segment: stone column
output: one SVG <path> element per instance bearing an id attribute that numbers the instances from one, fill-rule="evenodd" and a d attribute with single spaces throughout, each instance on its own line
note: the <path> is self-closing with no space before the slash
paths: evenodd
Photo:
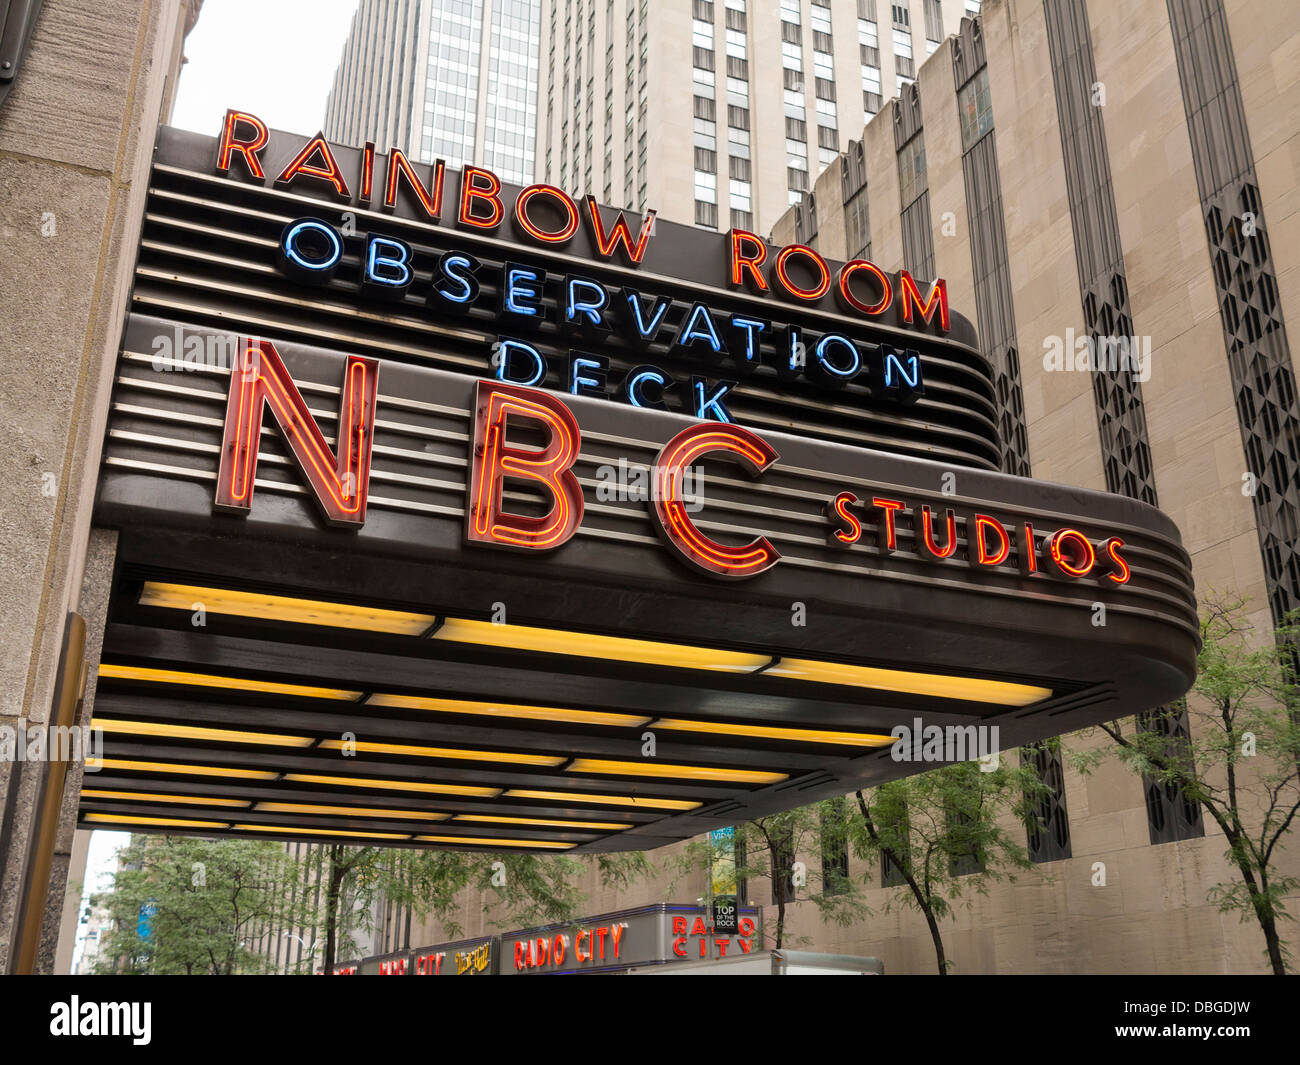
<path id="1" fill-rule="evenodd" d="M 45 0 L 11 92 L 0 108 L 0 233 L 4 251 L 0 303 L 6 343 L 0 348 L 0 424 L 6 429 L 0 464 L 0 634 L 0 727 L 45 724 L 49 718 L 65 620 L 71 610 L 100 621 L 86 655 L 97 660 L 104 604 L 82 602 L 93 502 L 116 355 L 128 304 L 153 142 L 167 84 L 178 74 L 176 40 L 185 28 L 181 0 Z M 0 971 L 8 970 L 44 763 L 0 762 Z M 59 833 L 64 855 L 54 866 L 55 897 L 49 910 L 57 923 L 71 833 Z M 108 591 L 103 576 L 93 581 L 98 599 Z M 64 802 L 65 819 L 75 806 Z"/>

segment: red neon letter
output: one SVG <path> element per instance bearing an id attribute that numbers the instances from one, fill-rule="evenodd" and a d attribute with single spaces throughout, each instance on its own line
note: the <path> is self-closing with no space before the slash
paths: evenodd
<path id="1" fill-rule="evenodd" d="M 848 508 L 859 501 L 855 494 L 848 492 L 841 492 L 835 496 L 828 507 L 828 516 L 834 516 L 844 523 L 844 528 L 834 530 L 831 535 L 832 543 L 843 546 L 848 546 L 859 541 L 862 533 L 862 526 L 857 516 Z"/>
<path id="2" fill-rule="evenodd" d="M 887 275 L 876 265 L 866 260 L 852 260 L 841 268 L 838 275 L 838 285 L 841 301 L 849 308 L 870 316 L 878 316 L 884 313 L 891 305 L 893 297 L 892 286 Z M 882 295 L 876 304 L 865 304 L 852 290 L 850 279 L 859 269 L 870 273 L 880 287 Z"/>
<path id="3" fill-rule="evenodd" d="M 367 141 L 363 147 L 360 185 L 358 195 L 358 201 L 364 205 L 368 205 L 372 197 L 375 148 L 374 142 Z"/>
<path id="4" fill-rule="evenodd" d="M 732 229 L 729 234 L 730 259 L 729 278 L 730 284 L 739 287 L 743 280 L 758 292 L 768 292 L 768 285 L 759 268 L 765 262 L 767 254 L 767 246 L 757 235 L 740 229 Z M 753 255 L 746 255 L 743 249 L 746 243 L 754 248 Z"/>
<path id="5" fill-rule="evenodd" d="M 933 532 L 933 521 L 931 509 L 927 506 L 922 506 L 922 543 L 925 549 L 934 557 L 940 559 L 950 557 L 956 550 L 958 545 L 955 514 L 950 508 L 945 510 L 946 541 L 944 549 L 940 549 L 935 542 Z"/>
<path id="6" fill-rule="evenodd" d="M 801 300 L 814 301 L 824 296 L 829 289 L 831 279 L 829 268 L 823 258 L 813 249 L 804 245 L 794 244 L 785 247 L 779 252 L 776 258 L 773 271 L 779 283 L 790 294 Z M 787 269 L 787 263 L 790 257 L 797 254 L 803 256 L 813 263 L 819 278 L 817 285 L 811 289 L 805 289 L 795 284 Z"/>
<path id="7" fill-rule="evenodd" d="M 365 520 L 379 363 L 373 359 L 351 356 L 346 360 L 341 398 L 337 456 L 331 450 L 272 343 L 245 339 L 241 345 L 240 360 L 231 375 L 215 503 L 219 509 L 245 514 L 250 508 L 255 482 L 264 402 L 269 406 L 329 523 L 360 526 Z"/>
<path id="8" fill-rule="evenodd" d="M 683 497 L 683 480 L 686 469 L 707 453 L 722 451 L 737 457 L 752 476 L 761 473 L 780 457 L 778 453 L 755 433 L 734 424 L 709 422 L 694 425 L 680 432 L 660 452 L 656 461 L 657 490 L 653 504 L 660 528 L 670 544 L 688 561 L 717 576 L 729 578 L 746 578 L 754 576 L 777 564 L 780 554 L 764 536 L 741 546 L 732 546 L 719 543 L 701 533 L 689 517 Z"/>
<path id="9" fill-rule="evenodd" d="M 1000 564 L 1009 556 L 1010 544 L 1005 529 L 999 521 L 985 515 L 977 514 L 974 519 L 974 538 L 976 559 L 980 565 L 992 566 Z M 998 537 L 999 545 L 997 552 L 989 555 L 986 540 L 986 530 L 993 530 Z M 971 539 L 968 527 L 968 540 Z"/>
<path id="10" fill-rule="evenodd" d="M 580 429 L 569 407 L 546 392 L 487 380 L 477 381 L 475 430 L 471 453 L 466 534 L 467 541 L 532 550 L 551 550 L 570 540 L 580 525 L 584 506 L 581 486 L 572 471 L 580 446 Z M 526 479 L 548 492 L 553 500 L 549 513 L 537 518 L 502 511 L 503 483 L 508 478 Z M 538 424 L 550 437 L 542 450 L 511 447 L 506 440 L 507 418 L 524 418 Z"/>
<path id="11" fill-rule="evenodd" d="M 883 547 L 890 551 L 894 551 L 897 546 L 897 537 L 894 512 L 902 508 L 903 502 L 886 498 L 874 497 L 871 504 L 883 510 Z"/>
<path id="12" fill-rule="evenodd" d="M 899 274 L 903 317 L 905 323 L 913 324 L 913 306 L 919 312 L 922 320 L 929 324 L 937 306 L 942 331 L 949 332 L 949 312 L 946 282 L 942 279 L 936 279 L 932 284 L 929 294 L 923 303 L 915 281 L 907 270 L 901 270 Z"/>
<path id="13" fill-rule="evenodd" d="M 249 113 L 227 110 L 221 138 L 219 142 L 217 168 L 218 172 L 226 173 L 230 169 L 232 153 L 238 152 L 243 158 L 251 176 L 260 179 L 265 176 L 256 153 L 267 145 L 269 138 L 269 130 L 263 121 Z M 236 128 L 241 123 L 252 126 L 256 133 L 252 140 L 240 140 L 236 138 Z"/>
<path id="14" fill-rule="evenodd" d="M 349 188 L 322 132 L 307 142 L 295 158 L 290 162 L 276 179 L 276 183 L 288 186 L 298 174 L 319 179 L 330 183 L 339 197 L 346 199 L 350 196 Z M 314 156 L 320 156 L 320 166 L 307 162 Z"/>
<path id="15" fill-rule="evenodd" d="M 606 235 L 599 208 L 594 196 L 588 195 L 585 199 L 596 248 L 601 257 L 610 258 L 618 245 L 622 244 L 625 256 L 633 266 L 642 262 L 654 225 L 656 211 L 647 211 L 642 220 L 642 226 L 636 245 L 632 246 L 630 230 L 622 212 L 618 213 L 614 226 Z"/>
<path id="16" fill-rule="evenodd" d="M 1110 537 L 1102 546 L 1114 564 L 1115 570 L 1107 575 L 1109 580 L 1121 585 L 1127 583 L 1131 576 L 1131 570 L 1125 559 L 1119 553 L 1119 548 L 1124 546 L 1124 541 L 1118 537 Z"/>
<path id="17" fill-rule="evenodd" d="M 1095 563 L 1095 551 L 1090 541 L 1079 531 L 1067 528 L 1057 531 L 1049 540 L 1049 553 L 1052 561 L 1060 572 L 1070 577 L 1086 577 L 1091 571 Z M 1067 541 L 1073 545 L 1074 551 L 1069 551 L 1066 546 Z"/>
<path id="18" fill-rule="evenodd" d="M 460 206 L 458 220 L 460 224 L 482 229 L 494 229 L 502 220 L 504 212 L 499 194 L 501 186 L 499 178 L 491 171 L 472 165 L 466 165 L 462 172 Z M 490 205 L 491 213 L 488 217 L 474 215 L 474 203 L 477 199 L 485 201 Z M 485 184 L 478 184 L 480 178 Z"/>
<path id="19" fill-rule="evenodd" d="M 548 184 L 533 184 L 520 191 L 515 204 L 515 222 L 526 234 L 541 242 L 563 244 L 573 237 L 579 226 L 579 212 L 576 203 L 563 190 Z M 528 204 L 539 195 L 549 197 L 559 204 L 564 213 L 566 221 L 563 227 L 556 231 L 543 230 L 532 221 L 528 214 Z"/>
<path id="20" fill-rule="evenodd" d="M 1034 531 L 1031 523 L 1025 521 L 1023 525 L 1024 549 L 1021 559 L 1021 570 L 1026 574 L 1037 572 L 1037 544 Z"/>
<path id="21" fill-rule="evenodd" d="M 385 208 L 392 210 L 396 208 L 399 177 L 404 177 L 424 211 L 432 219 L 438 219 L 440 215 L 444 181 L 445 163 L 440 159 L 433 164 L 433 191 L 426 188 L 415 172 L 405 154 L 397 148 L 391 148 L 389 158 L 384 203 Z"/>

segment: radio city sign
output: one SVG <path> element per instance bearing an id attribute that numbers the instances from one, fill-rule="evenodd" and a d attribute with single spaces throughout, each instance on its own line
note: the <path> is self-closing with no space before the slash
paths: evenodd
<path id="1" fill-rule="evenodd" d="M 634 284 L 609 285 L 576 269 L 555 275 L 532 263 L 508 259 L 490 272 L 471 251 L 457 247 L 430 254 L 391 232 L 364 234 L 358 264 L 347 271 L 364 299 L 413 306 L 409 297 L 417 280 L 429 315 L 457 319 L 476 307 L 489 310 L 499 329 L 484 358 L 490 373 L 505 383 L 534 387 L 556 376 L 571 394 L 611 396 L 638 407 L 669 409 L 720 422 L 732 422 L 727 396 L 761 365 L 771 366 L 781 380 L 805 379 L 830 392 L 856 381 L 873 399 L 906 404 L 925 392 L 920 353 L 896 339 L 871 343 L 838 328 L 817 333 L 773 315 L 722 309 L 697 299 L 672 316 L 673 298 Z M 458 188 L 449 190 L 446 163 L 414 164 L 398 147 L 379 157 L 372 142 L 363 147 L 354 173 L 344 173 L 337 150 L 320 134 L 307 140 L 277 172 L 273 183 L 280 189 L 307 188 L 337 204 L 393 212 L 402 198 L 419 222 L 490 236 L 508 223 L 515 239 L 542 248 L 561 249 L 586 227 L 596 261 L 639 268 L 655 232 L 655 211 L 647 211 L 635 228 L 620 211 L 610 221 L 591 195 L 579 202 L 556 185 L 530 184 L 509 199 L 493 171 L 468 164 L 460 173 Z M 893 276 L 866 259 L 851 260 L 834 270 L 814 248 L 797 243 L 774 252 L 754 233 L 734 228 L 727 234 L 726 285 L 808 309 L 832 291 L 839 311 L 871 328 L 886 316 L 912 330 L 947 333 L 950 326 L 947 286 L 940 278 L 925 291 L 906 269 Z M 279 235 L 275 264 L 284 273 L 304 285 L 329 286 L 344 267 L 346 233 L 338 223 L 308 215 L 290 221 Z M 269 130 L 256 115 L 232 110 L 225 117 L 215 163 L 218 174 L 262 180 L 267 177 Z M 700 369 L 681 381 L 650 360 L 617 374 L 598 347 L 615 332 L 635 351 L 666 344 L 670 356 Z M 542 322 L 553 322 L 572 345 L 564 356 L 545 356 L 535 337 Z"/>
<path id="2" fill-rule="evenodd" d="M 466 543 L 526 552 L 551 552 L 571 540 L 583 522 L 584 495 L 574 468 L 582 448 L 582 431 L 571 407 L 554 393 L 489 379 L 475 381 L 463 535 Z M 376 358 L 347 356 L 339 398 L 337 445 L 332 448 L 272 342 L 245 338 L 230 377 L 215 497 L 218 510 L 246 515 L 252 506 L 265 409 L 269 410 L 326 521 L 355 529 L 365 524 L 381 363 Z M 923 562 L 947 564 L 960 558 L 976 570 L 1018 566 L 1024 574 L 1042 572 L 1061 579 L 1098 581 L 1108 586 L 1126 584 L 1131 576 L 1121 536 L 1093 538 L 1070 526 L 1036 530 L 1029 521 L 1006 522 L 991 512 L 957 513 L 953 508 L 884 491 L 870 494 L 840 491 L 824 500 L 827 542 L 846 550 L 890 554 L 907 550 Z M 649 513 L 662 539 L 681 560 L 697 571 L 719 578 L 753 578 L 781 562 L 781 554 L 766 536 L 757 536 L 740 545 L 720 542 L 695 524 L 687 482 L 693 468 L 707 459 L 727 461 L 756 479 L 781 459 L 776 447 L 757 433 L 735 424 L 700 420 L 680 430 L 660 450 L 653 466 Z M 503 500 L 506 481 L 528 484 L 544 502 L 539 513 L 523 514 L 506 509 Z M 507 427 L 531 429 L 532 441 L 527 447 L 510 440 Z M 897 530 L 903 515 L 917 532 L 905 549 Z"/>

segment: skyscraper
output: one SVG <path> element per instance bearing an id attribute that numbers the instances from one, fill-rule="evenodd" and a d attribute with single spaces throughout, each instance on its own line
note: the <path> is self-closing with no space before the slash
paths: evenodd
<path id="1" fill-rule="evenodd" d="M 655 208 L 663 217 L 726 231 L 732 225 L 765 233 L 845 146 L 841 131 L 857 131 L 913 78 L 917 66 L 980 5 L 972 0 L 785 0 L 760 5 L 753 0 L 692 0 L 689 23 L 685 5 L 652 5 L 646 0 L 547 0 L 541 24 L 544 68 L 537 176 L 577 193 L 591 193 L 607 203 L 638 209 Z"/>
<path id="2" fill-rule="evenodd" d="M 325 126 L 326 137 L 353 144 L 373 140 L 381 151 L 396 145 L 427 162 L 439 157 L 455 168 L 469 162 L 487 166 L 508 181 L 527 183 L 533 179 L 536 131 L 536 91 L 538 76 L 540 0 L 360 0 L 327 103 Z"/>

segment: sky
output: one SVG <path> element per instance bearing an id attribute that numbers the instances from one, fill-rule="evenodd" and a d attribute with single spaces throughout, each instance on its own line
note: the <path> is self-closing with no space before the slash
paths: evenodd
<path id="1" fill-rule="evenodd" d="M 79 913 L 72 963 L 74 969 L 81 956 L 86 928 L 80 921 L 80 913 L 84 913 L 91 894 L 98 891 L 105 890 L 111 886 L 111 876 L 116 870 L 116 850 L 129 844 L 131 834 L 126 832 L 97 830 L 92 832 L 88 850 L 85 876 L 82 887 L 81 907 Z"/>
<path id="2" fill-rule="evenodd" d="M 228 108 L 249 111 L 264 120 L 271 128 L 310 136 L 319 130 L 323 122 L 325 103 L 358 0 L 205 0 L 197 24 L 184 43 L 187 62 L 182 71 L 172 125 L 215 136 L 219 133 L 222 116 Z"/>

